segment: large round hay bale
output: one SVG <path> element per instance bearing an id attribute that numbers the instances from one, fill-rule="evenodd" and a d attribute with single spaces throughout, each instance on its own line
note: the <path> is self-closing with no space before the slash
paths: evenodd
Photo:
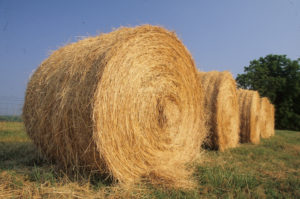
<path id="1" fill-rule="evenodd" d="M 35 72 L 28 83 L 23 111 L 23 116 L 27 132 L 39 149 L 51 160 L 67 168 L 83 168 L 87 170 L 95 170 L 108 175 L 122 184 L 131 184 L 145 178 L 154 183 L 162 183 L 166 186 L 186 186 L 189 182 L 188 177 L 190 173 L 184 166 L 198 156 L 200 145 L 206 134 L 201 134 L 203 126 L 202 109 L 202 92 L 198 89 L 197 70 L 189 52 L 175 34 L 160 27 L 145 25 L 133 28 L 120 28 L 110 33 L 88 38 L 65 46 L 53 52 L 51 56 L 45 60 Z"/>
<path id="2" fill-rule="evenodd" d="M 205 142 L 205 146 L 212 149 L 219 149 L 221 152 L 228 148 L 232 148 L 237 146 L 239 142 L 239 127 L 240 123 L 239 118 L 239 109 L 238 105 L 237 96 L 236 83 L 231 73 L 227 71 L 222 72 L 214 71 L 209 72 L 198 72 L 199 82 L 201 82 L 202 87 L 205 94 L 204 104 L 204 108 L 206 115 L 206 124 L 208 132 L 208 136 Z"/>
<path id="3" fill-rule="evenodd" d="M 243 143 L 250 142 L 256 144 L 260 143 L 260 123 L 259 119 L 260 109 L 260 97 L 257 91 L 250 90 L 238 89 L 238 98 L 240 114 L 240 142 Z"/>

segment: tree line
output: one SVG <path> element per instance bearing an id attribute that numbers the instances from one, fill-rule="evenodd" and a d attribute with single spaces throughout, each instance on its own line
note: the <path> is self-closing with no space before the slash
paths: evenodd
<path id="1" fill-rule="evenodd" d="M 281 129 L 300 130 L 300 58 L 296 60 L 291 60 L 285 55 L 275 55 L 271 54 L 264 57 L 261 57 L 250 62 L 249 66 L 244 66 L 244 74 L 238 74 L 236 80 L 239 88 L 258 90 L 261 96 L 268 97 L 271 102 L 275 105 L 276 111 L 275 116 L 276 128 Z"/>

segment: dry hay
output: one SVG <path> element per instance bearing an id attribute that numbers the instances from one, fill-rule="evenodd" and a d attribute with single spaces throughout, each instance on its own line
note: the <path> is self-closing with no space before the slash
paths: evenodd
<path id="1" fill-rule="evenodd" d="M 275 109 L 274 105 L 270 102 L 269 104 L 270 108 L 270 117 L 266 127 L 269 132 L 270 132 L 270 136 L 276 135 L 275 134 Z"/>
<path id="2" fill-rule="evenodd" d="M 197 70 L 191 55 L 174 33 L 160 27 L 145 25 L 134 28 L 120 28 L 110 33 L 88 38 L 65 46 L 53 52 L 51 56 L 43 62 L 33 75 L 28 84 L 23 112 L 23 116 L 28 134 L 37 146 L 49 159 L 66 168 L 82 168 L 90 171 L 95 170 L 106 175 L 110 176 L 121 184 L 130 185 L 145 178 L 155 184 L 160 183 L 166 186 L 181 187 L 190 186 L 190 171 L 186 168 L 186 164 L 192 161 L 198 156 L 201 143 L 205 136 L 202 108 L 202 92 L 198 88 Z"/>
<path id="3" fill-rule="evenodd" d="M 250 142 L 256 144 L 260 143 L 260 123 L 259 119 L 260 109 L 260 97 L 257 91 L 250 90 L 238 89 L 238 98 L 240 114 L 240 142 L 243 143 Z"/>
<path id="4" fill-rule="evenodd" d="M 230 72 L 226 71 L 222 72 L 214 71 L 209 72 L 198 72 L 199 82 L 201 82 L 203 89 L 204 94 L 205 92 L 204 108 L 206 115 L 206 124 L 208 132 L 208 136 L 205 142 L 206 147 L 223 151 L 228 148 L 232 148 L 237 146 L 239 142 L 239 110 L 237 98 L 236 83 L 232 76 Z"/>
<path id="5" fill-rule="evenodd" d="M 270 133 L 266 130 L 266 126 L 267 122 L 269 116 L 270 118 L 269 112 L 270 114 L 269 109 L 268 98 L 264 97 L 263 96 L 260 100 L 260 133 L 262 138 L 266 138 L 270 137 L 269 134 Z"/>
<path id="6" fill-rule="evenodd" d="M 267 97 L 263 97 L 262 99 L 261 97 L 261 122 L 261 137 L 264 138 L 269 138 L 274 132 L 274 121 L 272 121 L 272 105 Z M 273 128 L 272 126 L 273 123 Z"/>
<path id="7" fill-rule="evenodd" d="M 263 138 L 268 138 L 275 134 L 275 112 L 274 105 L 270 102 L 268 98 L 264 97 L 261 100 L 261 114 L 263 114 L 262 120 L 261 124 L 262 123 L 261 136 Z"/>

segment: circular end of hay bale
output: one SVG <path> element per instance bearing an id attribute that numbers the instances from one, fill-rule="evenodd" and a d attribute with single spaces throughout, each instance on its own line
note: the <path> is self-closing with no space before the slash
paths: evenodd
<path id="1" fill-rule="evenodd" d="M 103 72 L 102 79 L 95 93 L 95 97 L 93 117 L 95 123 L 93 136 L 98 148 L 105 160 L 111 173 L 120 181 L 124 182 L 129 180 L 133 181 L 142 175 L 149 175 L 154 180 L 162 178 L 168 181 L 174 179 L 179 180 L 177 175 L 181 176 L 179 170 L 183 170 L 183 164 L 191 161 L 198 152 L 196 148 L 200 145 L 195 140 L 201 141 L 200 134 L 194 135 L 202 126 L 195 123 L 196 119 L 201 123 L 197 115 L 201 113 L 201 93 L 196 90 L 197 82 L 194 63 L 189 53 L 173 33 L 168 32 L 161 28 L 146 26 L 131 30 L 125 38 L 113 47 L 112 54 L 108 56 L 106 67 Z M 114 85 L 113 92 L 110 85 Z M 112 131 L 112 122 L 114 123 Z"/>
<path id="2" fill-rule="evenodd" d="M 96 169 L 100 172 L 110 175 L 120 183 L 127 184 L 138 182 L 141 178 L 145 178 L 155 183 L 176 187 L 185 187 L 190 185 L 189 172 L 186 168 L 186 164 L 192 161 L 197 157 L 201 143 L 205 136 L 203 129 L 202 106 L 202 94 L 198 87 L 198 83 L 195 64 L 190 54 L 175 34 L 160 27 L 145 25 L 134 28 L 121 28 L 111 33 L 85 39 L 76 43 L 68 45 L 56 51 L 46 60 L 42 64 L 32 77 L 27 87 L 25 104 L 23 111 L 25 124 L 28 134 L 47 157 L 61 163 L 66 167 L 82 167 L 90 170 Z"/>
<path id="3" fill-rule="evenodd" d="M 236 84 L 230 72 L 226 71 L 222 72 L 214 71 L 209 72 L 199 72 L 198 76 L 202 84 L 203 90 L 205 94 L 205 106 L 207 117 L 207 126 L 209 133 L 206 145 L 210 148 L 215 149 L 219 149 L 221 152 L 228 148 L 232 148 L 237 146 L 239 141 L 239 114 L 237 97 Z"/>

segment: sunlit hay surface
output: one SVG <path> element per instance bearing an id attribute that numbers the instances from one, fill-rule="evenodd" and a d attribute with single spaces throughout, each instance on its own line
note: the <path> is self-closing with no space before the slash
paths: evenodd
<path id="1" fill-rule="evenodd" d="M 88 171 L 96 170 L 111 177 L 122 184 L 129 185 L 143 179 L 166 186 L 179 187 L 191 187 L 190 170 L 186 168 L 186 164 L 192 161 L 198 156 L 200 146 L 205 136 L 202 108 L 202 91 L 198 89 L 197 71 L 193 60 L 189 52 L 175 34 L 157 26 L 144 25 L 133 28 L 120 28 L 110 33 L 88 38 L 62 47 L 52 53 L 50 57 L 45 60 L 35 72 L 28 83 L 25 102 L 23 109 L 23 117 L 27 132 L 39 150 L 44 153 L 46 157 L 66 169 L 84 169 Z"/>
<path id="2" fill-rule="evenodd" d="M 206 143 L 207 147 L 214 149 L 219 149 L 221 152 L 228 148 L 232 148 L 237 146 L 239 142 L 239 110 L 237 98 L 236 83 L 232 76 L 230 72 L 226 71 L 223 72 L 213 71 L 210 72 L 198 72 L 199 81 L 202 83 L 203 90 L 205 94 L 205 99 L 204 106 L 206 114 L 207 114 L 206 121 L 208 132 L 208 137 Z"/>
<path id="3" fill-rule="evenodd" d="M 261 110 L 260 115 L 261 121 L 260 119 L 261 128 L 260 126 L 261 133 L 261 137 L 264 138 L 269 138 L 271 135 L 272 131 L 270 123 L 271 121 L 272 116 L 271 109 L 270 101 L 266 97 L 262 97 L 264 98 L 261 98 Z"/>
<path id="4" fill-rule="evenodd" d="M 270 130 L 270 136 L 274 136 L 275 134 L 275 107 L 269 100 L 270 112 L 270 117 L 268 122 L 267 123 L 266 127 L 268 130 L 269 132 Z"/>
<path id="5" fill-rule="evenodd" d="M 258 144 L 260 141 L 260 115 L 259 117 L 260 111 L 260 97 L 257 91 L 250 90 L 238 89 L 238 98 L 240 114 L 240 139 L 241 143 L 243 143 L 250 142 L 254 144 Z"/>

